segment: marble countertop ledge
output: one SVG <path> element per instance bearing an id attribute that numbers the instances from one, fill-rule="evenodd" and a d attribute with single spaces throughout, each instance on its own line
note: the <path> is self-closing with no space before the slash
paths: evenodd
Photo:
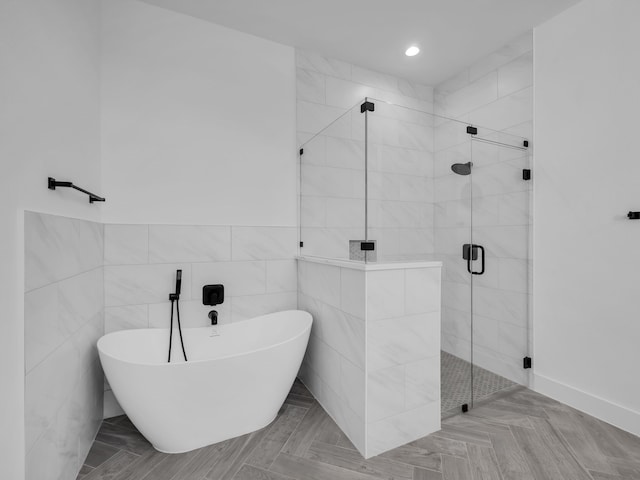
<path id="1" fill-rule="evenodd" d="M 306 256 L 297 256 L 296 260 L 329 265 L 357 270 L 368 271 L 393 270 L 421 268 L 438 268 L 442 267 L 442 261 L 421 261 L 399 262 L 368 263 L 338 259 Z"/>

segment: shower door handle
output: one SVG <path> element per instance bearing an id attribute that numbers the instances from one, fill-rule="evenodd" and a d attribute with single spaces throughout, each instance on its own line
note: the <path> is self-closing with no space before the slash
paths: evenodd
<path id="1" fill-rule="evenodd" d="M 484 274 L 485 270 L 485 250 L 483 246 L 479 245 L 474 245 L 473 248 L 476 249 L 480 249 L 481 253 L 481 263 L 482 261 L 481 271 L 477 272 L 473 271 L 471 273 L 475 275 L 480 275 Z M 477 252 L 475 256 L 477 259 Z"/>
<path id="2" fill-rule="evenodd" d="M 463 244 L 463 250 L 462 255 L 463 259 L 467 261 L 467 269 L 469 273 L 473 273 L 471 267 L 471 262 L 478 259 L 478 254 L 476 246 L 472 244 Z"/>
<path id="3" fill-rule="evenodd" d="M 463 244 L 463 259 L 467 261 L 467 269 L 470 274 L 478 275 L 482 275 L 485 271 L 485 250 L 483 246 L 475 244 Z M 482 266 L 481 271 L 477 272 L 472 270 L 472 261 L 478 260 L 478 250 L 482 251 L 481 252 L 481 256 Z"/>

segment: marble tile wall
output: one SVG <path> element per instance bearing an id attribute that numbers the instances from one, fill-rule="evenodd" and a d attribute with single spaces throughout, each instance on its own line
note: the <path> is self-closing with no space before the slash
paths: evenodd
<path id="1" fill-rule="evenodd" d="M 93 222 L 25 211 L 25 289 L 24 300 L 25 344 L 25 419 L 26 441 L 26 479 L 35 480 L 75 478 L 91 446 L 102 420 L 103 404 L 103 376 L 95 345 L 103 330 L 103 225 Z"/>
<path id="2" fill-rule="evenodd" d="M 183 270 L 180 306 L 182 326 L 189 327 L 209 325 L 208 312 L 213 309 L 218 311 L 220 324 L 238 321 L 277 311 L 297 308 L 297 274 L 295 257 L 297 253 L 297 232 L 295 227 L 205 226 L 171 225 L 124 225 L 106 224 L 105 229 L 104 263 L 105 333 L 131 328 L 168 327 L 170 316 L 169 293 L 174 291 L 176 269 Z M 202 304 L 202 285 L 219 283 L 225 285 L 225 302 L 213 308 Z M 122 413 L 106 384 L 105 403 L 105 418 Z"/>
<path id="3" fill-rule="evenodd" d="M 312 314 L 314 321 L 307 351 L 299 375 L 301 379 L 325 409 L 330 414 L 361 453 L 365 453 L 365 346 L 366 340 L 365 325 L 365 272 L 347 268 L 298 260 L 298 307 Z"/>
<path id="4" fill-rule="evenodd" d="M 532 83 L 533 57 L 532 34 L 528 33 L 481 60 L 435 88 L 435 114 L 457 119 L 461 122 L 438 120 L 435 125 L 434 186 L 434 232 L 436 257 L 443 260 L 442 349 L 467 360 L 471 350 L 471 314 L 470 279 L 461 256 L 461 244 L 471 242 L 471 205 L 473 201 L 473 243 L 484 245 L 487 250 L 487 267 L 484 275 L 473 277 L 474 286 L 473 307 L 474 361 L 479 365 L 520 383 L 527 383 L 527 375 L 521 367 L 523 356 L 527 353 L 530 280 L 531 182 L 522 181 L 521 170 L 530 167 L 530 153 L 470 141 L 466 131 L 466 124 L 486 126 L 502 132 L 490 134 L 481 128 L 479 134 L 507 143 L 516 141 L 510 134 L 532 139 Z M 473 180 L 453 174 L 450 169 L 452 163 L 474 162 Z"/>
<path id="5" fill-rule="evenodd" d="M 438 430 L 440 423 L 440 267 L 368 271 L 299 259 L 298 264 L 299 308 L 310 312 L 315 319 L 309 345 L 299 376 L 364 456 L 368 458 Z"/>
<path id="6" fill-rule="evenodd" d="M 367 448 L 367 457 L 374 456 L 392 448 L 405 444 L 440 429 L 440 291 L 441 271 L 439 267 L 366 271 L 367 315 L 367 371 Z"/>
<path id="7" fill-rule="evenodd" d="M 376 110 L 369 113 L 368 122 L 368 215 L 369 237 L 378 241 L 378 261 L 400 261 L 423 260 L 429 258 L 434 253 L 433 206 L 434 192 L 433 169 L 433 118 L 431 114 L 399 106 L 374 101 Z"/>
<path id="8" fill-rule="evenodd" d="M 360 105 L 366 96 L 427 112 L 433 111 L 433 89 L 301 50 L 296 50 L 297 79 L 297 123 L 298 143 L 305 146 L 301 160 L 301 192 L 300 221 L 304 255 L 347 259 L 349 254 L 348 240 L 365 239 L 365 158 L 364 151 L 365 129 L 364 115 L 360 111 Z M 403 258 L 433 252 L 432 205 L 432 127 L 430 123 L 404 109 L 385 108 L 385 104 L 374 100 L 377 110 L 369 116 L 373 123 L 369 126 L 370 146 L 369 182 L 370 190 L 369 217 L 370 237 L 379 240 L 379 260 Z"/>

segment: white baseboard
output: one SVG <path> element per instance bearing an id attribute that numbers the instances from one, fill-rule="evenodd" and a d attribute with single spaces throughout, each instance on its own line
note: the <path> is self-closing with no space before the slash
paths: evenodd
<path id="1" fill-rule="evenodd" d="M 541 375 L 534 374 L 532 389 L 537 392 L 559 401 L 599 419 L 637 436 L 640 436 L 640 413 L 619 405 L 607 400 L 551 379 Z"/>
<path id="2" fill-rule="evenodd" d="M 113 393 L 111 390 L 106 390 L 104 393 L 104 397 L 103 418 L 109 418 L 125 414 L 120 406 Z"/>

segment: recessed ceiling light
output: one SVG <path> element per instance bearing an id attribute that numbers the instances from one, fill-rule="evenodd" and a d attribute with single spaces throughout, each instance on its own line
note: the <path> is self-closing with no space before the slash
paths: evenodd
<path id="1" fill-rule="evenodd" d="M 411 46 L 406 50 L 405 54 L 406 56 L 410 56 L 411 57 L 417 55 L 420 51 L 420 49 L 416 46 Z"/>

